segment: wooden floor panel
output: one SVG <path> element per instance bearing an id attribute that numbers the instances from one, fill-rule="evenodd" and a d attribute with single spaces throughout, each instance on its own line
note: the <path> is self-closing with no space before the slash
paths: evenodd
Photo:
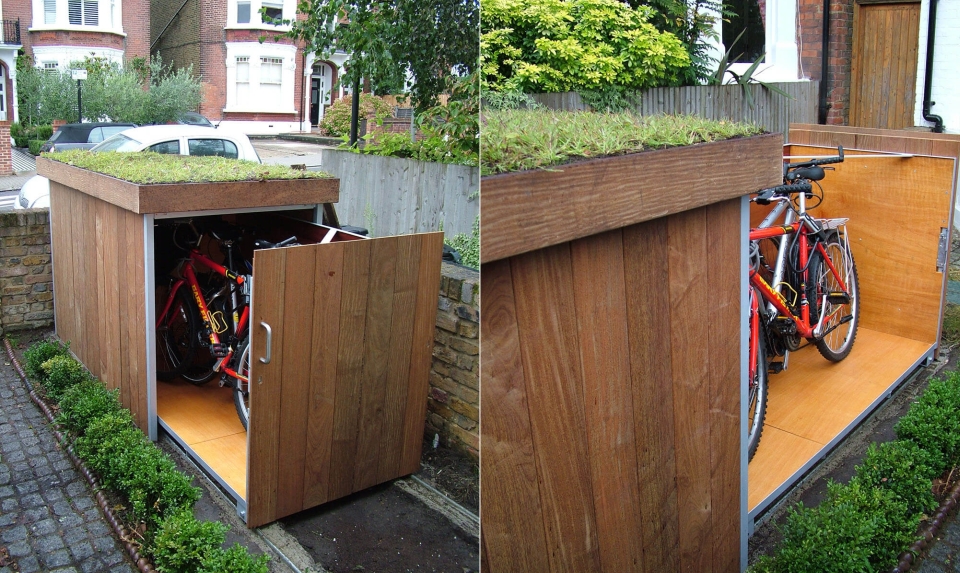
<path id="1" fill-rule="evenodd" d="M 246 499 L 247 435 L 236 413 L 231 389 L 219 387 L 215 381 L 202 386 L 197 386 L 177 380 L 170 382 L 157 382 L 158 417 L 215 472 L 241 496 Z"/>
<path id="2" fill-rule="evenodd" d="M 771 376 L 765 424 L 759 448 L 749 467 L 748 482 L 748 504 L 751 510 L 779 487 L 858 417 L 923 355 L 932 345 L 867 329 L 860 328 L 853 350 L 848 358 L 838 363 L 829 362 L 812 346 L 791 354 L 787 371 Z"/>

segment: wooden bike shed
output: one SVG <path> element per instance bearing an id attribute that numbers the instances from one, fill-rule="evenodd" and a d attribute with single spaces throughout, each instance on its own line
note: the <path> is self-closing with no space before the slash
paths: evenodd
<path id="1" fill-rule="evenodd" d="M 366 239 L 296 220 L 277 223 L 279 233 L 301 232 L 302 245 L 254 252 L 251 341 L 254 358 L 273 354 L 269 365 L 252 359 L 251 419 L 246 439 L 242 494 L 169 427 L 178 441 L 236 500 L 239 513 L 251 528 L 418 470 L 423 431 L 440 273 L 442 233 Z M 38 172 L 51 180 L 51 219 L 57 332 L 89 370 L 111 388 L 119 388 L 122 404 L 131 410 L 138 426 L 154 440 L 158 437 L 157 383 L 155 373 L 154 224 L 167 218 L 231 216 L 263 219 L 338 199 L 337 180 L 274 181 L 164 185 L 137 185 L 42 158 L 38 159 Z M 268 349 L 261 322 L 273 326 L 272 347 Z"/>

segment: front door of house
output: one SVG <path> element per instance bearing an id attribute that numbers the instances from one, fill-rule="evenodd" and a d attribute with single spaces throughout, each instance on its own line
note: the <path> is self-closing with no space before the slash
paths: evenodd
<path id="1" fill-rule="evenodd" d="M 311 93 L 310 120 L 312 125 L 318 125 L 322 118 L 324 105 L 330 104 L 330 95 L 332 84 L 333 75 L 331 66 L 324 63 L 319 63 L 313 66 L 313 73 L 311 77 Z"/>
<path id="2" fill-rule="evenodd" d="M 849 123 L 853 126 L 874 128 L 900 129 L 914 125 L 920 10 L 920 2 L 877 3 L 873 1 L 859 0 L 856 6 L 854 29 L 854 50 Z"/>

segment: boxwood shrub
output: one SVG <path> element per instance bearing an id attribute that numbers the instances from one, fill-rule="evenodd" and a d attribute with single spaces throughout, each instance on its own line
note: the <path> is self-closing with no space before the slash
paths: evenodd
<path id="1" fill-rule="evenodd" d="M 73 439 L 74 450 L 100 478 L 102 485 L 125 498 L 129 503 L 133 516 L 150 527 L 142 552 L 152 557 L 160 573 L 192 572 L 213 573 L 267 573 L 267 555 L 252 558 L 245 548 L 237 544 L 226 550 L 221 548 L 227 527 L 217 522 L 202 522 L 195 519 L 192 512 L 201 490 L 191 484 L 191 478 L 179 471 L 172 459 L 153 444 L 134 426 L 132 414 L 121 406 L 117 390 L 109 390 L 67 353 L 67 346 L 56 342 L 38 342 L 26 350 L 25 359 L 30 374 L 48 389 L 48 396 L 59 399 L 60 412 L 55 420 Z"/>

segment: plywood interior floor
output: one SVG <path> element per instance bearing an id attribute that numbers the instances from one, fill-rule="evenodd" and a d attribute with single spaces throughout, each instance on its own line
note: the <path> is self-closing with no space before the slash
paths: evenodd
<path id="1" fill-rule="evenodd" d="M 832 363 L 823 358 L 814 346 L 810 346 L 790 354 L 787 371 L 769 376 L 769 394 L 765 423 L 758 450 L 748 469 L 748 505 L 751 511 L 788 480 L 805 464 L 846 428 L 925 354 L 931 348 L 931 344 L 860 328 L 851 354 L 840 363 Z"/>
<path id="2" fill-rule="evenodd" d="M 158 417 L 241 497 L 246 498 L 247 435 L 236 413 L 231 388 L 220 387 L 215 380 L 201 386 L 196 386 L 178 379 L 171 382 L 157 382 Z"/>

